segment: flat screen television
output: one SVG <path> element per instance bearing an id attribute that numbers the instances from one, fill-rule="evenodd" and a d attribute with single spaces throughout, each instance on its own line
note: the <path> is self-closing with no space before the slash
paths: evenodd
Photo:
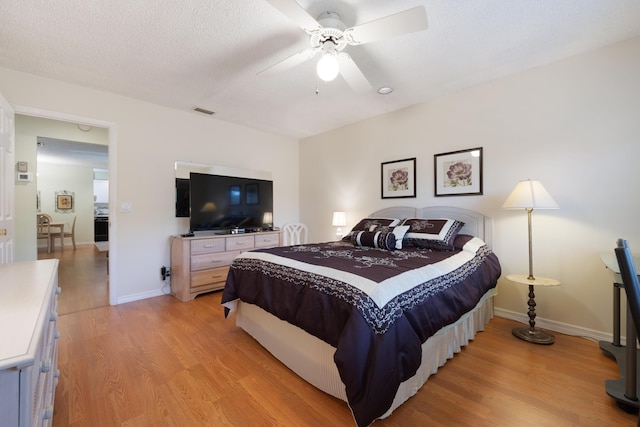
<path id="1" fill-rule="evenodd" d="M 234 229 L 241 229 L 248 232 L 270 229 L 273 224 L 273 181 L 266 180 L 206 174 L 191 172 L 189 180 L 190 222 L 190 232 L 209 231 L 228 232 Z"/>

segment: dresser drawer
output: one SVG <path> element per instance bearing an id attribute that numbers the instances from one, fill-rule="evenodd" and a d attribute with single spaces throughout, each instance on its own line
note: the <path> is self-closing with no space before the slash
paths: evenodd
<path id="1" fill-rule="evenodd" d="M 194 255 L 191 258 L 191 271 L 195 271 L 227 266 L 231 263 L 236 256 L 240 254 L 240 251 L 232 251 L 228 252 L 223 252 L 206 254 Z"/>
<path id="2" fill-rule="evenodd" d="M 255 248 L 266 248 L 279 246 L 279 234 L 267 234 L 263 235 L 255 235 Z"/>
<path id="3" fill-rule="evenodd" d="M 254 248 L 254 235 L 248 236 L 242 236 L 226 237 L 226 250 L 230 251 L 249 250 Z"/>
<path id="4" fill-rule="evenodd" d="M 221 287 L 223 287 L 226 280 L 229 269 L 226 265 L 225 267 L 216 268 L 198 271 L 192 273 L 191 286 L 193 288 L 204 286 L 216 283 L 222 283 Z"/>
<path id="5" fill-rule="evenodd" d="M 276 247 L 281 244 L 281 233 L 277 231 L 240 234 L 188 236 L 176 236 L 171 238 L 171 294 L 183 302 L 192 300 L 198 295 L 208 292 L 224 289 L 229 268 L 233 261 L 240 253 L 257 248 L 265 248 Z"/>
<path id="6" fill-rule="evenodd" d="M 224 238 L 212 238 L 210 239 L 197 239 L 191 241 L 191 254 L 213 253 L 216 252 L 223 252 L 226 250 Z"/>

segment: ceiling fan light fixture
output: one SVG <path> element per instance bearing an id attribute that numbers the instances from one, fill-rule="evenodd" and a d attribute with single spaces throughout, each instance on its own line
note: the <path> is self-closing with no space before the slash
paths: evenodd
<path id="1" fill-rule="evenodd" d="M 337 76 L 339 72 L 339 65 L 337 56 L 335 52 L 325 52 L 320 59 L 317 64 L 317 69 L 316 69 L 318 77 L 324 81 L 327 82 L 334 80 Z"/>

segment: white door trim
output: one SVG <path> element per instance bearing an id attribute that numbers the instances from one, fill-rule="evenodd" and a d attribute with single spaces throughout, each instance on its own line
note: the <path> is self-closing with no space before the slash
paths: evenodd
<path id="1" fill-rule="evenodd" d="M 12 105 L 0 94 L 0 264 L 10 263 L 14 262 L 15 242 L 15 149 L 15 113 Z"/>
<path id="2" fill-rule="evenodd" d="M 109 305 L 117 305 L 118 301 L 118 279 L 117 256 L 117 211 L 116 207 L 117 195 L 117 156 L 117 125 L 113 122 L 105 121 L 92 118 L 20 105 L 12 104 L 15 114 L 19 114 L 36 117 L 106 128 L 108 129 L 108 154 L 109 160 L 108 164 L 109 176 L 109 255 L 108 259 L 109 267 Z"/>

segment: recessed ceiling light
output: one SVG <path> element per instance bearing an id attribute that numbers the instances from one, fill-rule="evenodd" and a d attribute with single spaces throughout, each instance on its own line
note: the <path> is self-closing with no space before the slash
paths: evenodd
<path id="1" fill-rule="evenodd" d="M 389 94 L 393 92 L 393 88 L 384 86 L 379 88 L 378 91 L 379 94 L 384 95 Z"/>

